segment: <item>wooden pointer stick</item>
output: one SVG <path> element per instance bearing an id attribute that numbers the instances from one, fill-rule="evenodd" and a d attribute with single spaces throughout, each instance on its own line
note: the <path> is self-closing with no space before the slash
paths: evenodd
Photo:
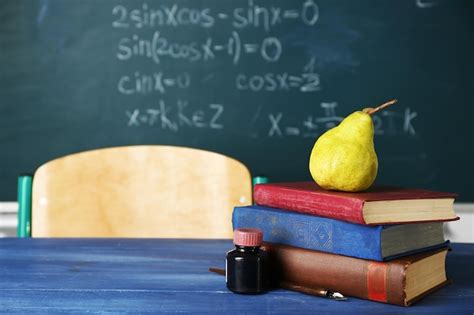
<path id="1" fill-rule="evenodd" d="M 364 108 L 363 111 L 364 112 L 370 115 L 371 115 L 391 105 L 396 103 L 397 101 L 397 99 L 393 99 L 380 105 L 375 108 Z"/>

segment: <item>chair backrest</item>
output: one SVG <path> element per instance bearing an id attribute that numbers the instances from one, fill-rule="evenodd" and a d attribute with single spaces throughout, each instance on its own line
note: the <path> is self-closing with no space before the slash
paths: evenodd
<path id="1" fill-rule="evenodd" d="M 238 161 L 220 154 L 196 149 L 167 146 L 129 146 L 95 150 L 74 154 L 51 161 L 43 165 L 36 171 L 33 181 L 32 210 L 32 237 L 160 237 L 183 238 L 232 238 L 231 214 L 234 206 L 252 204 L 251 178 L 248 169 Z"/>

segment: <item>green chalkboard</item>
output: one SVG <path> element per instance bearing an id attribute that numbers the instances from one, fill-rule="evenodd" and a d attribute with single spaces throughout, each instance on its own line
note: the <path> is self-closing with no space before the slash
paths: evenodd
<path id="1" fill-rule="evenodd" d="M 316 138 L 353 111 L 397 98 L 398 104 L 375 116 L 376 144 L 380 167 L 377 182 L 458 192 L 461 200 L 474 201 L 473 170 L 473 14 L 474 2 L 455 0 L 354 1 L 350 0 L 277 0 L 269 1 L 247 0 L 131 1 L 109 0 L 3 0 L 0 4 L 0 200 L 15 200 L 17 174 L 33 171 L 48 160 L 71 153 L 103 147 L 139 144 L 162 144 L 194 147 L 215 151 L 237 158 L 248 166 L 254 175 L 265 174 L 275 182 L 310 179 L 307 167 L 310 151 Z"/>

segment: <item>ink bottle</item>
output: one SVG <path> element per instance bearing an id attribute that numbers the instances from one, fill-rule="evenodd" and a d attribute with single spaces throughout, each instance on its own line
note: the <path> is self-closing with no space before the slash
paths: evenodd
<path id="1" fill-rule="evenodd" d="M 258 294 L 267 291 L 269 287 L 268 262 L 267 253 L 260 248 L 263 236 L 262 231 L 258 229 L 244 228 L 234 229 L 234 236 L 233 241 L 236 248 L 228 252 L 226 256 L 226 284 L 228 289 L 236 293 L 247 294 Z"/>

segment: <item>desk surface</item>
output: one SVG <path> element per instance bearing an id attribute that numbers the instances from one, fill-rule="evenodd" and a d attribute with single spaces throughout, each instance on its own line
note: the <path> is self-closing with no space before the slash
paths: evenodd
<path id="1" fill-rule="evenodd" d="M 406 308 L 352 298 L 344 303 L 279 289 L 260 296 L 248 296 L 234 294 L 226 290 L 224 277 L 207 272 L 210 266 L 223 268 L 225 252 L 233 247 L 230 241 L 149 239 L 12 239 L 0 239 L 0 312 L 11 313 L 36 313 L 48 314 L 67 311 L 74 313 L 160 313 L 175 312 L 199 314 L 250 313 L 260 314 L 319 313 L 352 312 L 368 314 L 391 313 L 459 313 L 474 314 L 474 245 L 452 244 L 453 251 L 448 254 L 448 274 L 455 282 L 411 307 Z"/>

